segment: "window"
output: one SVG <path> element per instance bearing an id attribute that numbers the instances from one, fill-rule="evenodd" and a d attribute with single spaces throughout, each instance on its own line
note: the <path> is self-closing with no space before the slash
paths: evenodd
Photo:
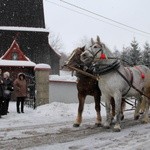
<path id="1" fill-rule="evenodd" d="M 12 55 L 12 60 L 18 60 L 18 53 L 17 52 L 13 52 Z"/>

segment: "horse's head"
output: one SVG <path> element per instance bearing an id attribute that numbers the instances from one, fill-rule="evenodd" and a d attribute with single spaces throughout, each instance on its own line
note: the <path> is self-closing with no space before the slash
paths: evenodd
<path id="1" fill-rule="evenodd" d="M 68 58 L 68 59 L 65 64 L 66 66 L 70 66 L 79 68 L 81 64 L 82 64 L 84 63 L 80 60 L 80 56 L 85 50 L 85 46 L 81 47 L 79 47 L 74 50 L 73 51 L 69 57 Z"/>
<path id="2" fill-rule="evenodd" d="M 94 41 L 92 37 L 91 40 L 91 44 L 93 44 L 89 47 L 91 47 L 91 51 L 94 53 L 96 53 L 102 51 L 105 47 L 105 46 L 100 40 L 99 36 L 97 36 L 97 41 Z"/>
<path id="3" fill-rule="evenodd" d="M 107 56 L 111 56 L 112 57 L 113 55 L 110 51 L 105 45 L 105 44 L 101 42 L 99 36 L 97 36 L 97 40 L 95 42 L 92 37 L 91 39 L 91 44 L 92 44 L 88 50 L 86 50 L 82 53 L 80 59 L 81 57 L 81 61 L 85 63 L 86 64 L 87 64 L 91 63 L 95 61 L 98 62 L 96 61 L 100 62 L 100 61 L 105 59 L 106 61 Z"/>

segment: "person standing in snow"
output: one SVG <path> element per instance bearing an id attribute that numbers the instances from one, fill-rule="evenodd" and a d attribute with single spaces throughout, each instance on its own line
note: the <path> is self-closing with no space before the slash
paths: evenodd
<path id="1" fill-rule="evenodd" d="M 17 77 L 14 82 L 14 93 L 16 97 L 17 100 L 16 105 L 17 109 L 17 113 L 20 113 L 20 102 L 21 104 L 21 112 L 24 113 L 24 103 L 25 99 L 27 96 L 27 83 L 26 78 L 24 74 L 25 73 L 19 73 Z"/>
<path id="2" fill-rule="evenodd" d="M 9 104 L 9 103 L 11 99 L 11 94 L 13 90 L 13 82 L 11 78 L 10 77 L 10 73 L 8 72 L 4 72 L 3 75 L 3 79 L 4 93 L 4 100 L 6 104 L 5 107 L 4 111 L 7 113 L 10 113 L 8 112 Z"/>
<path id="3" fill-rule="evenodd" d="M 2 112 L 2 108 L 4 101 L 4 92 L 3 85 L 2 74 L 2 70 L 0 68 L 0 117 L 1 119 Z"/>

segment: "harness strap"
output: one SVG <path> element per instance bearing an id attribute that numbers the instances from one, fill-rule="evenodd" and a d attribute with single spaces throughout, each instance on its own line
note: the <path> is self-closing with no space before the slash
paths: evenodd
<path id="1" fill-rule="evenodd" d="M 126 79 L 126 78 L 120 71 L 116 69 L 116 70 L 118 73 L 129 85 L 130 86 L 133 88 L 142 95 L 148 98 L 149 100 L 150 98 L 150 97 L 149 97 L 143 93 L 143 92 L 138 89 Z"/>
<path id="2" fill-rule="evenodd" d="M 125 97 L 123 96 L 127 95 L 131 88 L 131 86 L 133 83 L 133 72 L 132 72 L 128 67 L 124 68 L 126 72 L 126 68 L 130 73 L 131 77 L 131 79 L 130 83 L 129 88 L 126 93 L 121 96 Z"/>

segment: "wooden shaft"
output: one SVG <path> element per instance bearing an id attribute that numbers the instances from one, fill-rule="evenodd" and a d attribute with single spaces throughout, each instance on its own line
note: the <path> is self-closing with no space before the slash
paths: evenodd
<path id="1" fill-rule="evenodd" d="M 72 66 L 68 66 L 67 64 L 67 67 L 76 71 L 84 75 L 92 78 L 96 80 L 99 80 L 99 77 L 97 77 L 91 74 L 80 69 L 76 68 Z"/>

